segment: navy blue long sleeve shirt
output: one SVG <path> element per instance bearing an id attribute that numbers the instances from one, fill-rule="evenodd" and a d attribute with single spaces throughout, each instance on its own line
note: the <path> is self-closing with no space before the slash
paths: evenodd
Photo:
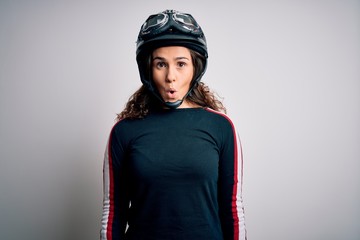
<path id="1" fill-rule="evenodd" d="M 207 108 L 183 108 L 172 110 L 165 110 L 151 113 L 143 119 L 125 119 L 118 122 L 113 128 L 110 135 L 104 162 L 104 198 L 101 235 L 101 240 L 151 240 L 203 240 L 221 240 L 246 239 L 243 204 L 241 195 L 242 175 L 242 156 L 240 144 L 234 125 L 228 116 Z"/>

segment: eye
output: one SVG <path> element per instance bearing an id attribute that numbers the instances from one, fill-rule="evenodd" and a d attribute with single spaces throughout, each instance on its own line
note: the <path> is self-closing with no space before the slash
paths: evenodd
<path id="1" fill-rule="evenodd" d="M 155 63 L 157 64 L 155 64 L 157 68 L 162 68 L 166 67 L 166 63 L 161 61 L 157 62 Z"/>
<path id="2" fill-rule="evenodd" d="M 184 62 L 178 62 L 178 66 L 182 68 L 182 67 L 186 66 L 186 63 Z"/>

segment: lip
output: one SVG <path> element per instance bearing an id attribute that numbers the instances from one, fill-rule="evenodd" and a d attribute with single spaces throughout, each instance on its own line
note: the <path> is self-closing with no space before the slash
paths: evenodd
<path id="1" fill-rule="evenodd" d="M 176 98 L 177 93 L 176 89 L 172 88 L 168 88 L 170 89 L 166 89 L 166 91 L 165 91 L 167 96 L 171 99 Z"/>

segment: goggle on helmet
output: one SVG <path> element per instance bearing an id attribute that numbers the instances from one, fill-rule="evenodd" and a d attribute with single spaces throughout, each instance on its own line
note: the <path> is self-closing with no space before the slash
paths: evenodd
<path id="1" fill-rule="evenodd" d="M 167 10 L 160 13 L 149 16 L 147 20 L 142 25 L 137 39 L 136 58 L 142 83 L 158 98 L 166 105 L 171 108 L 176 108 L 181 105 L 183 100 L 173 103 L 164 102 L 157 92 L 151 81 L 150 76 L 146 76 L 147 56 L 156 48 L 168 46 L 183 46 L 193 50 L 204 56 L 205 61 L 203 65 L 204 67 L 199 75 L 195 77 L 189 91 L 183 99 L 185 99 L 192 90 L 195 84 L 200 80 L 206 69 L 208 53 L 207 48 L 206 39 L 201 28 L 193 17 L 189 14 L 180 12 L 173 10 Z"/>

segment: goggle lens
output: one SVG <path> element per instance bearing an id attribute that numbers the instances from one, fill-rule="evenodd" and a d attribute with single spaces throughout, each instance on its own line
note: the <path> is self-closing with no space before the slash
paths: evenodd
<path id="1" fill-rule="evenodd" d="M 173 14 L 173 16 L 174 20 L 182 24 L 187 24 L 185 25 L 191 26 L 195 28 L 198 28 L 198 25 L 194 19 L 191 15 L 178 13 L 177 14 Z"/>
<path id="2" fill-rule="evenodd" d="M 168 21 L 167 20 L 168 16 L 164 14 L 160 13 L 162 14 L 158 14 L 150 16 L 143 25 L 142 27 L 142 31 L 146 31 L 150 28 L 157 26 L 159 26 L 163 24 Z"/>

